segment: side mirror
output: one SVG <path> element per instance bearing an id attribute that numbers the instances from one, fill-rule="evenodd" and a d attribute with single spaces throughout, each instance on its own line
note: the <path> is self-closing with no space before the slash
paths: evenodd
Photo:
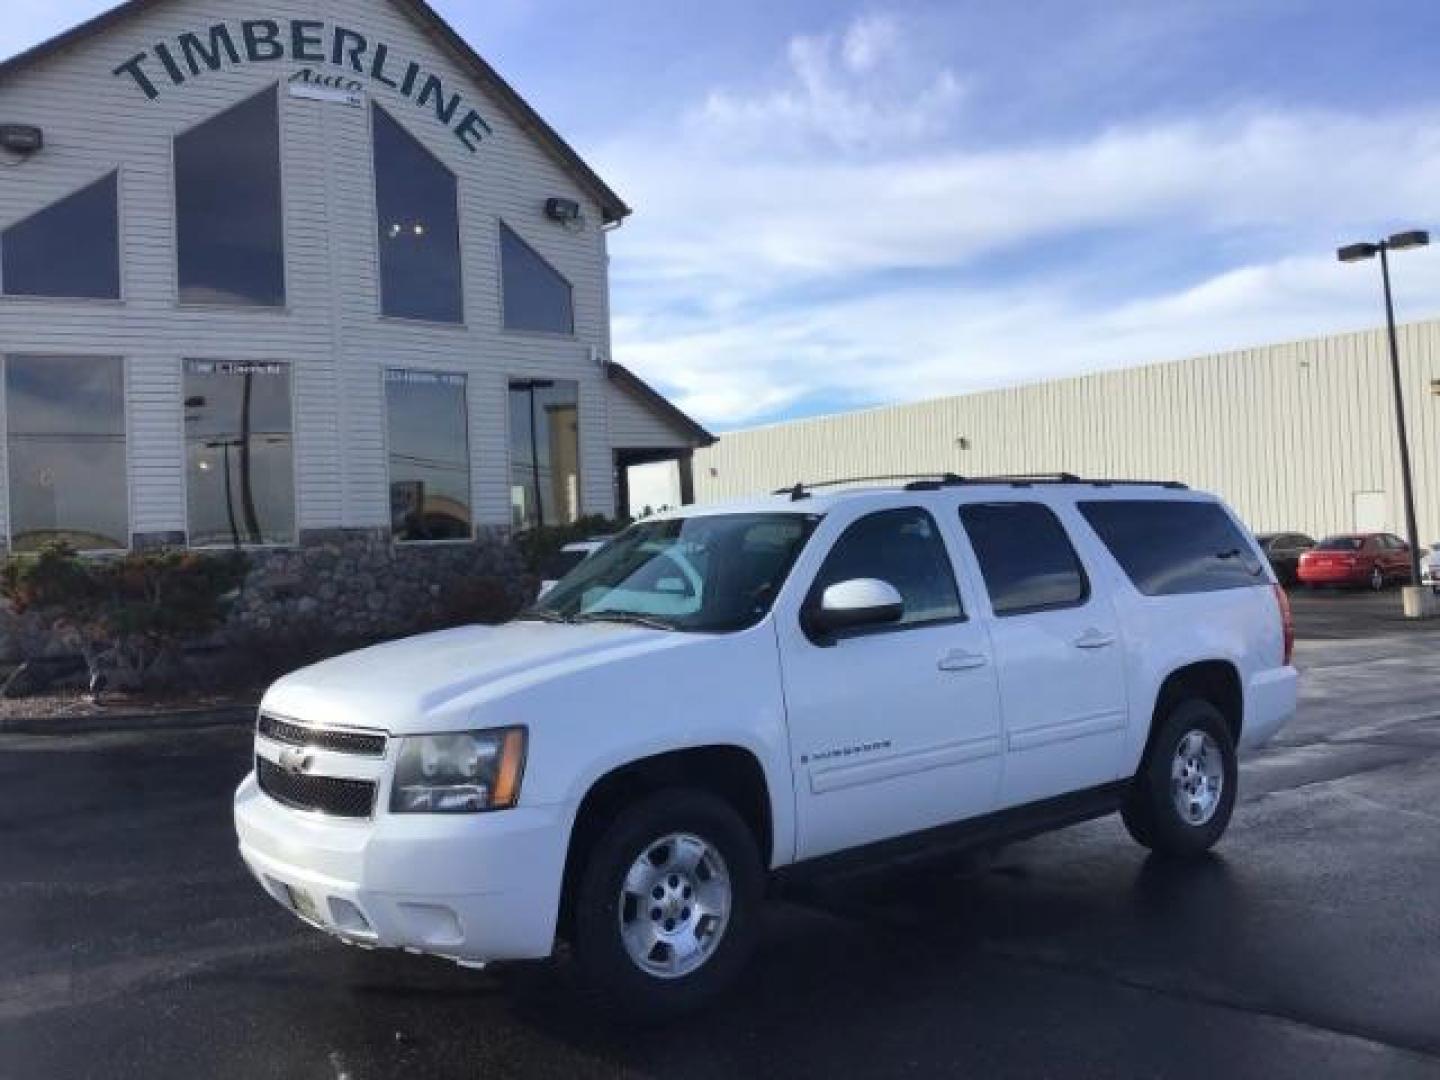
<path id="1" fill-rule="evenodd" d="M 870 578 L 858 578 L 837 583 L 827 588 L 822 595 L 820 605 L 807 614 L 806 629 L 813 634 L 827 636 L 841 632 L 895 623 L 903 616 L 904 602 L 898 591 L 887 582 Z"/>

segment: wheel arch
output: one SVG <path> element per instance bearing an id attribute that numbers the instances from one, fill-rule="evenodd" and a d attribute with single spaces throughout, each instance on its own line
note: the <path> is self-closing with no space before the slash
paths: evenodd
<path id="1" fill-rule="evenodd" d="M 751 749 L 735 744 L 710 744 L 655 753 L 613 767 L 591 783 L 579 803 L 570 832 L 563 875 L 559 927 L 562 935 L 567 935 L 572 924 L 574 891 L 585 866 L 585 855 L 604 828 L 624 806 L 651 793 L 668 788 L 691 788 L 706 791 L 728 802 L 750 828 L 759 850 L 762 866 L 771 866 L 776 841 L 772 794 L 761 760 Z"/>
<path id="2" fill-rule="evenodd" d="M 1212 659 L 1189 663 L 1170 672 L 1158 687 L 1144 754 L 1141 759 L 1142 766 L 1149 757 L 1157 731 L 1172 707 L 1185 698 L 1195 697 L 1212 703 L 1224 716 L 1234 744 L 1239 745 L 1244 723 L 1244 696 L 1242 678 L 1238 668 L 1231 660 Z"/>

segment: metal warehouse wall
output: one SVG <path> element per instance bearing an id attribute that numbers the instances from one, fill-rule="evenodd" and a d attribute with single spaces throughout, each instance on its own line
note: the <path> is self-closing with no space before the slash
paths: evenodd
<path id="1" fill-rule="evenodd" d="M 837 477 L 948 470 L 970 475 L 1064 470 L 1090 476 L 1175 479 L 1225 496 L 1256 531 L 1291 529 L 1320 534 L 1379 524 L 1403 536 L 1404 519 L 1385 331 L 1375 330 L 1119 371 L 731 433 L 695 456 L 697 497 L 705 502 Z M 1440 400 L 1431 383 L 1440 379 L 1440 320 L 1402 326 L 1400 345 L 1422 543 L 1440 540 Z"/>

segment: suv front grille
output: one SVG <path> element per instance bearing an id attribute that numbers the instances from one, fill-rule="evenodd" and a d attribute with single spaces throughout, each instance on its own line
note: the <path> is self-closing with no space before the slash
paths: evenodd
<path id="1" fill-rule="evenodd" d="M 288 772 L 264 758 L 256 756 L 257 779 L 261 790 L 272 799 L 295 809 L 322 813 L 333 817 L 368 818 L 373 812 L 376 784 L 371 781 L 335 778 Z"/>
<path id="2" fill-rule="evenodd" d="M 262 713 L 257 722 L 258 733 L 272 740 L 289 745 L 314 748 L 361 756 L 380 757 L 385 753 L 386 735 L 306 726 Z"/>

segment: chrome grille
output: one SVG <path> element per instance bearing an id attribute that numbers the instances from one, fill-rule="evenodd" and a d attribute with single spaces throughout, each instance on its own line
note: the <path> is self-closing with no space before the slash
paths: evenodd
<path id="1" fill-rule="evenodd" d="M 256 769 L 259 786 L 267 796 L 289 807 L 343 818 L 367 818 L 372 815 L 377 785 L 371 781 L 316 776 L 289 772 L 262 757 L 256 756 Z"/>
<path id="2" fill-rule="evenodd" d="M 327 750 L 345 754 L 374 757 L 384 757 L 387 737 L 383 734 L 359 732 L 339 729 L 311 727 L 268 714 L 261 713 L 257 723 L 258 733 L 274 741 L 289 745 Z"/>

